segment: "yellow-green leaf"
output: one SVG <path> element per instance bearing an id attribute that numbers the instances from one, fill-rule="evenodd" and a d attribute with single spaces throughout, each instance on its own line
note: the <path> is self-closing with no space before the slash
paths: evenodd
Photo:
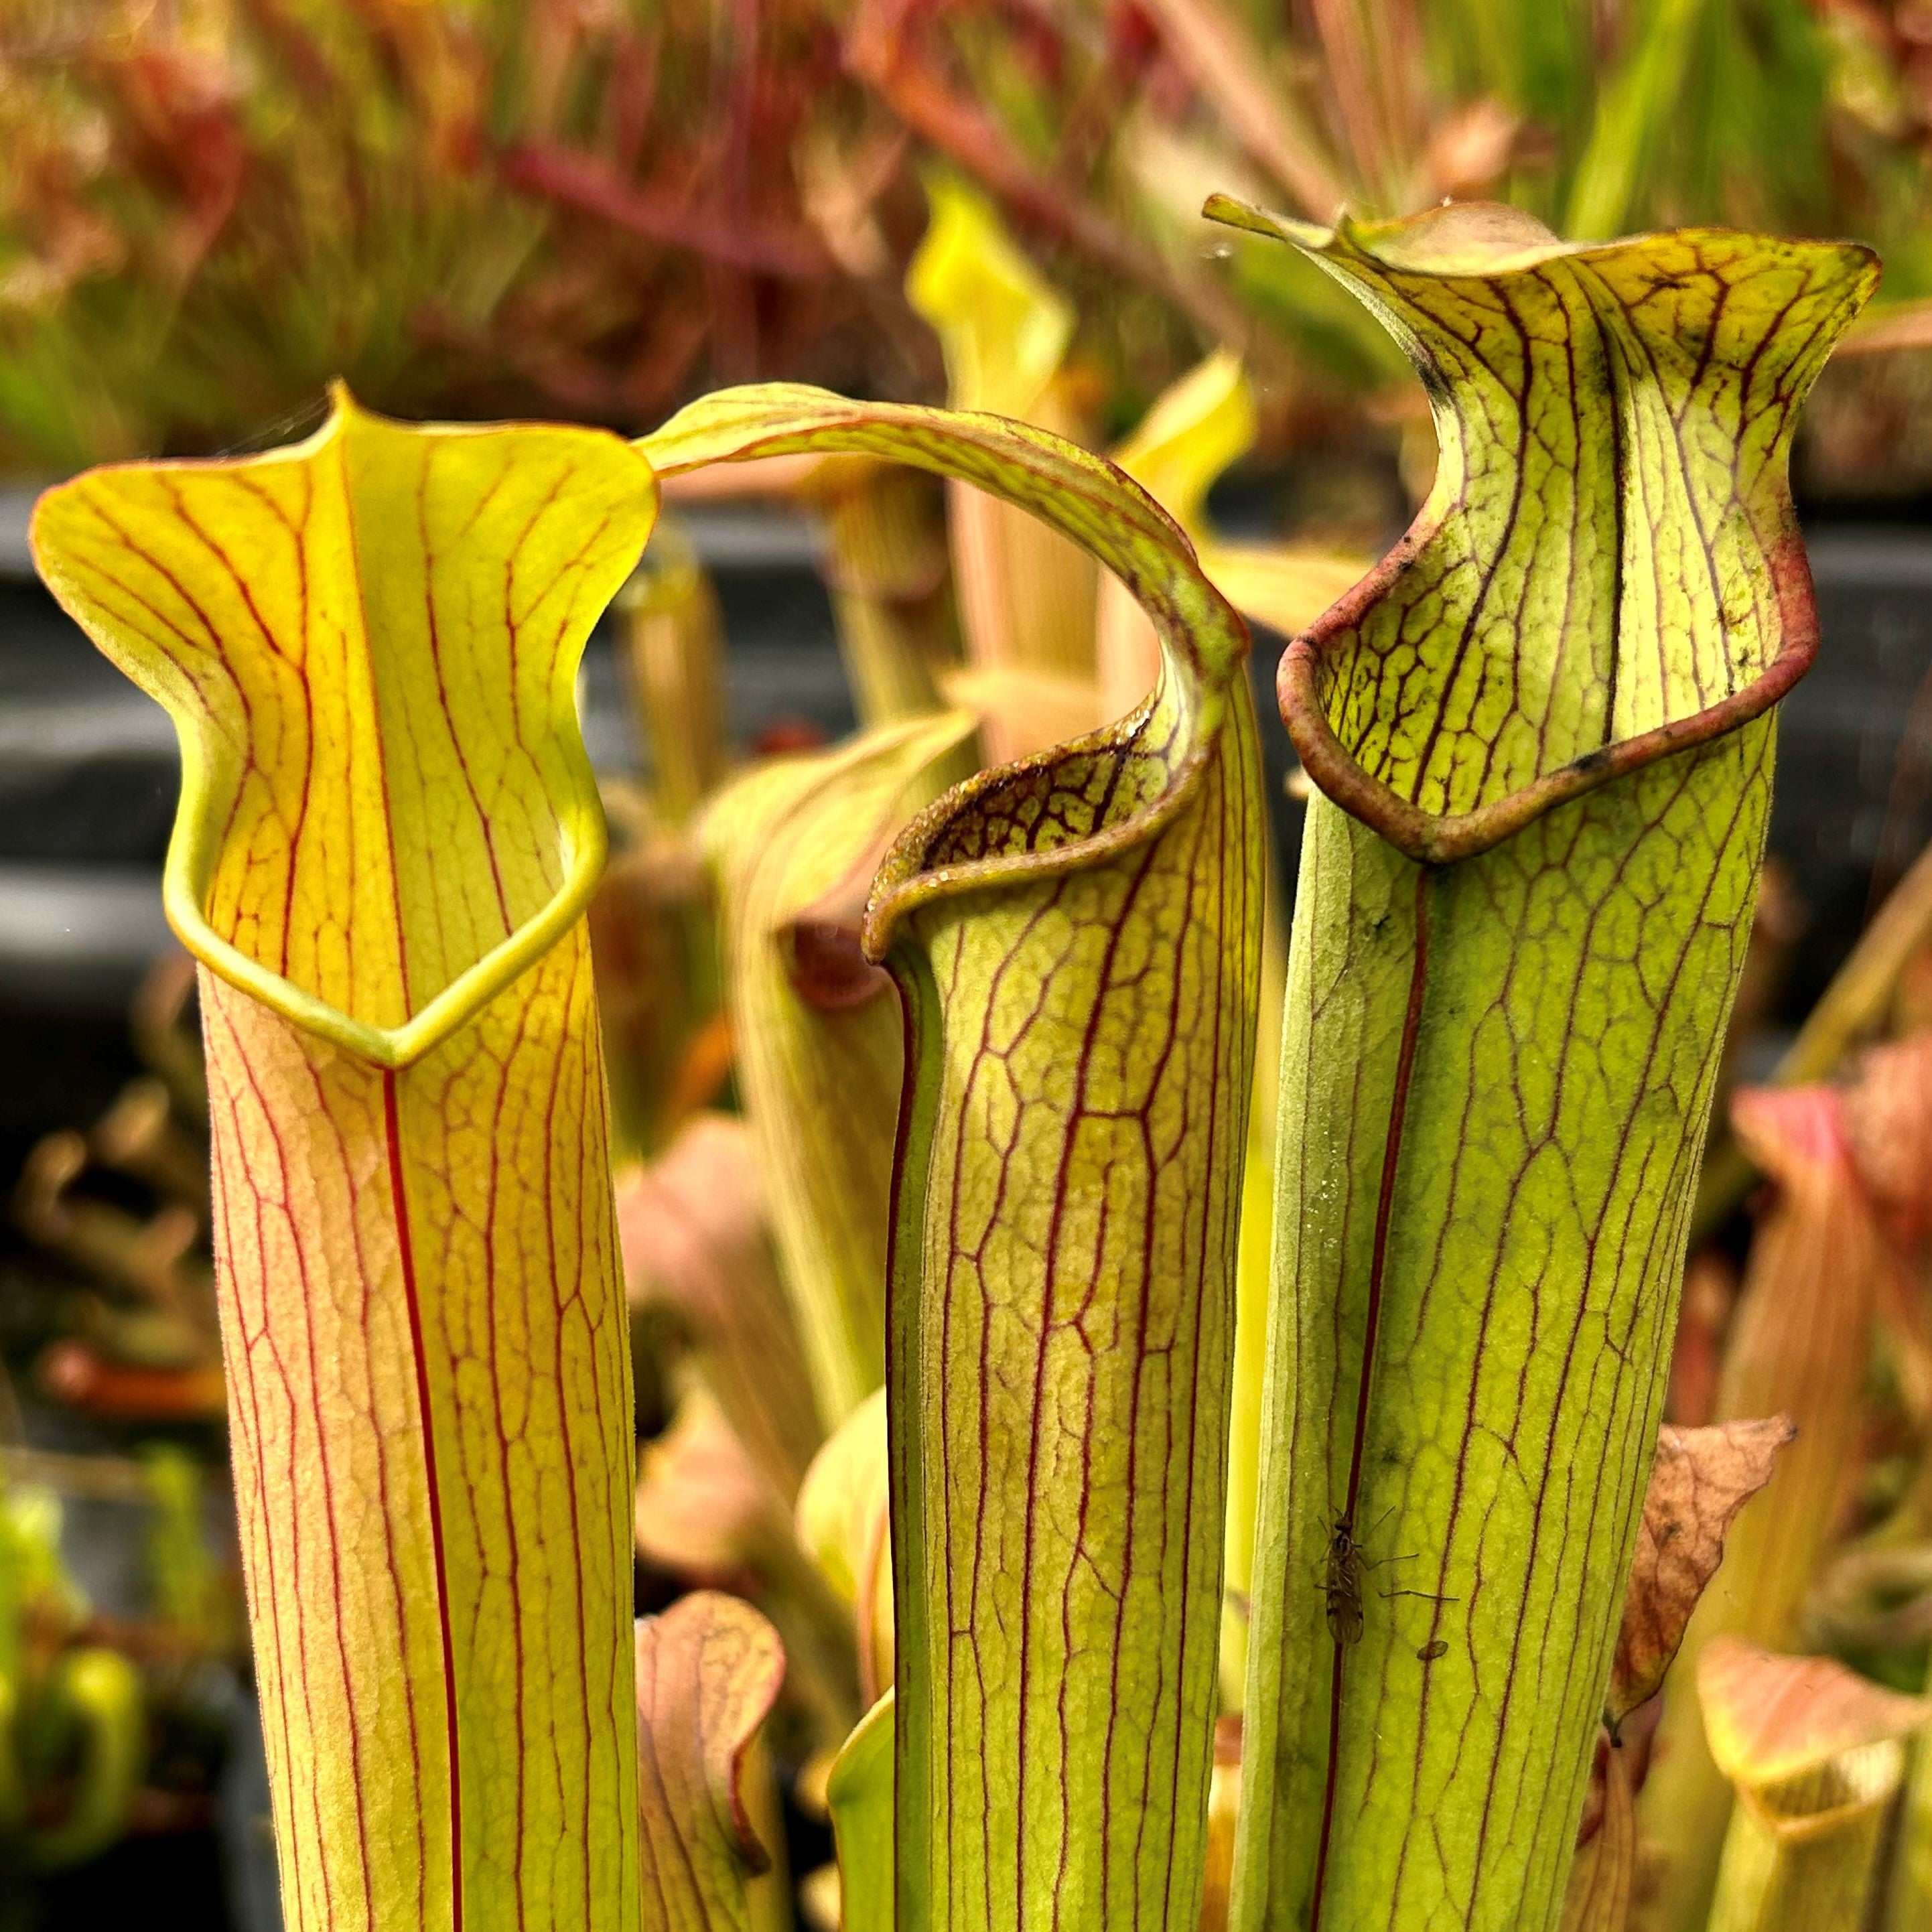
<path id="1" fill-rule="evenodd" d="M 776 1841 L 766 1838 L 778 1821 L 770 1787 L 770 1768 L 754 1754 L 757 1737 L 783 1683 L 786 1660 L 776 1630 L 752 1606 L 718 1592 L 699 1592 L 682 1599 L 659 1617 L 638 1620 L 634 1638 L 640 1815 L 644 1856 L 642 1932 L 750 1932 L 760 1919 L 747 1893 L 749 1882 L 771 1871 Z"/>
<path id="2" fill-rule="evenodd" d="M 1170 597 L 1192 623 L 1166 632 L 1167 673 L 1154 698 L 1123 723 L 1030 764 L 983 775 L 911 832 L 883 871 L 868 922 L 874 950 L 888 944 L 909 1013 L 914 1086 L 902 1135 L 892 1333 L 902 1923 L 956 1928 L 1191 1922 L 1200 1908 L 1218 1624 L 1234 1258 L 1262 914 L 1258 777 L 1235 625 L 1180 551 L 1148 546 L 1130 578 L 1158 620 Z"/>
<path id="3" fill-rule="evenodd" d="M 1256 406 L 1238 359 L 1225 350 L 1212 354 L 1159 398 L 1114 459 L 1156 496 L 1194 539 L 1209 578 L 1244 616 L 1285 632 L 1298 632 L 1356 581 L 1366 566 L 1280 546 L 1226 544 L 1207 522 L 1207 492 L 1222 470 L 1248 449 L 1256 431 Z M 1285 925 L 1270 864 L 1261 986 L 1262 1028 L 1248 1143 L 1238 1256 L 1234 1378 L 1230 1426 L 1222 1682 L 1223 1700 L 1238 1710 L 1245 1692 L 1248 1592 L 1252 1576 L 1265 1357 L 1277 1109 L 1275 1085 L 1286 960 Z M 1102 580 L 1096 643 L 1103 716 L 1120 716 L 1154 687 L 1160 668 L 1158 642 L 1149 619 L 1116 578 Z"/>
<path id="4" fill-rule="evenodd" d="M 1198 544 L 1204 542 L 1207 493 L 1216 477 L 1252 445 L 1256 430 L 1255 404 L 1238 357 L 1225 349 L 1211 355 L 1157 398 L 1133 434 L 1114 452 L 1114 460 L 1154 496 Z M 1101 584 L 1097 609 L 1096 648 L 1102 717 L 1119 716 L 1138 704 L 1156 682 L 1161 663 L 1158 643 L 1146 614 L 1119 580 L 1108 576 Z"/>
<path id="5" fill-rule="evenodd" d="M 1058 376 L 1075 332 L 1074 310 L 1012 242 L 990 202 L 978 191 L 953 176 L 936 172 L 927 180 L 930 226 L 907 272 L 907 298 L 938 334 L 946 359 L 950 402 L 957 407 L 1032 421 Z"/>
<path id="6" fill-rule="evenodd" d="M 305 443 L 238 461 L 125 465 L 92 472 L 41 499 L 32 525 L 35 560 L 52 590 L 107 656 L 170 711 L 182 741 L 184 788 L 163 886 L 170 921 L 196 959 L 284 1018 L 381 1067 L 405 1066 L 477 1016 L 572 928 L 592 890 L 606 849 L 602 814 L 574 718 L 574 673 L 589 628 L 634 562 L 654 517 L 656 489 L 647 466 L 612 437 L 570 428 L 416 428 L 374 416 L 339 393 L 331 419 Z"/>
<path id="7" fill-rule="evenodd" d="M 147 1763 L 148 1734 L 141 1676 L 131 1660 L 116 1650 L 87 1646 L 62 1654 L 38 1694 L 40 1721 L 50 1724 L 63 1749 L 58 1787 L 62 1803 L 56 1816 L 34 1819 L 25 1834 L 30 1863 L 42 1870 L 62 1870 L 100 1855 L 123 1835 L 133 1812 Z"/>
<path id="8" fill-rule="evenodd" d="M 1867 250 L 1700 230 L 1570 249 L 1512 210 L 1455 206 L 1395 224 L 1313 230 L 1216 199 L 1210 214 L 1294 244 L 1361 298 L 1407 350 L 1430 394 L 1442 454 L 1431 496 L 1391 555 L 1285 653 L 1279 688 L 1292 739 L 1316 786 L 1303 839 L 1283 1060 L 1270 1403 L 1263 1458 L 1234 1924 L 1541 1932 L 1558 1923 L 1656 1430 L 1690 1204 L 1726 1018 L 1743 959 L 1768 804 L 1773 704 L 1811 659 L 1816 626 L 1785 470 L 1798 402 L 1875 278 Z"/>
<path id="9" fill-rule="evenodd" d="M 830 752 L 776 760 L 740 778 L 716 800 L 705 818 L 704 842 L 720 880 L 729 1003 L 737 1044 L 737 1072 L 768 1192 L 771 1216 L 824 1426 L 835 1426 L 884 1380 L 885 1268 L 892 1144 L 898 1115 L 903 1029 L 889 982 L 861 953 L 858 924 L 874 869 L 899 826 L 971 766 L 970 716 L 947 713 L 880 730 Z"/>
<path id="10" fill-rule="evenodd" d="M 1210 356 L 1160 397 L 1113 458 L 1172 514 L 1197 546 L 1203 568 L 1219 590 L 1245 616 L 1288 636 L 1303 630 L 1360 578 L 1368 562 L 1305 546 L 1226 541 L 1207 518 L 1207 492 L 1221 473 L 1250 448 L 1256 432 L 1256 404 L 1238 358 L 1224 349 Z M 1159 651 L 1145 618 L 1115 579 L 1101 583 L 1097 648 L 1102 716 L 1116 716 L 1138 701 L 1151 687 L 1158 669 Z"/>
<path id="11" fill-rule="evenodd" d="M 1028 508 L 1126 580 L 1153 617 L 1165 654 L 1160 688 L 1130 718 L 1036 760 L 980 774 L 914 821 L 882 868 L 866 920 L 868 953 L 888 958 L 906 1004 L 910 1053 L 895 1215 L 890 1397 L 897 1637 L 898 1923 L 991 1932 L 1057 1916 L 1069 1932 L 1132 1918 L 1187 1924 L 1199 1912 L 1214 1700 L 1234 1258 L 1262 912 L 1262 800 L 1242 628 L 1170 519 L 1120 472 L 1047 433 L 983 417 L 872 404 L 778 386 L 716 396 L 677 417 L 645 444 L 660 470 L 808 449 L 852 448 L 940 471 Z"/>
<path id="12" fill-rule="evenodd" d="M 1162 394 L 1113 455 L 1116 464 L 1149 490 L 1191 536 L 1205 528 L 1207 492 L 1222 473 L 1252 448 L 1257 428 L 1256 404 L 1238 357 L 1226 348 L 1214 352 Z"/>
<path id="13" fill-rule="evenodd" d="M 895 1648 L 889 1526 L 889 1471 L 886 1391 L 882 1388 L 854 1412 L 826 1442 L 811 1467 L 799 1496 L 796 1515 L 800 1540 L 840 1600 L 853 1609 L 857 1635 L 861 1693 L 869 1702 L 891 1685 L 895 1676 Z"/>
<path id="14" fill-rule="evenodd" d="M 1922 1738 L 1913 1749 L 1907 1783 L 1897 1814 L 1895 1846 L 1882 1924 L 1886 1932 L 1916 1932 L 1932 1917 L 1932 1755 Z M 1932 1704 L 1932 1678 L 1929 1678 L 1923 1694 Z"/>
<path id="15" fill-rule="evenodd" d="M 597 1022 L 581 911 L 604 853 L 602 821 L 574 714 L 576 665 L 590 625 L 636 561 L 655 512 L 654 479 L 638 453 L 608 434 L 557 428 L 410 428 L 370 416 L 339 394 L 330 421 L 304 444 L 245 460 L 133 465 L 91 472 L 40 500 L 32 540 L 49 584 L 106 654 L 170 709 L 182 742 L 184 787 L 164 883 L 169 916 L 200 962 L 214 1167 L 214 1211 L 239 1522 L 263 1709 L 285 1913 L 291 1926 L 455 1930 L 630 1924 L 638 1892 L 631 1649 L 631 1392 Z"/>
<path id="16" fill-rule="evenodd" d="M 1304 630 L 1360 580 L 1366 568 L 1362 560 L 1317 547 L 1274 546 L 1214 542 L 1203 544 L 1202 562 L 1217 586 L 1248 619 L 1288 637 Z"/>
<path id="17" fill-rule="evenodd" d="M 841 1932 L 894 1932 L 894 1692 L 888 1690 L 850 1734 L 832 1766 L 827 1786 L 827 1798 L 838 1858 Z"/>

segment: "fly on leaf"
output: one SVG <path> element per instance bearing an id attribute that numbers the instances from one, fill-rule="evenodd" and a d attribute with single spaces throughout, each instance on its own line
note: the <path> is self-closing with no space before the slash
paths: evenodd
<path id="1" fill-rule="evenodd" d="M 1328 1626 L 1338 1648 L 1358 1642 L 1364 1631 L 1363 1576 L 1370 1568 L 1413 1560 L 1412 1556 L 1369 1559 L 1353 1535 L 1352 1514 L 1342 1514 L 1335 1518 L 1325 1557 L 1323 1584 Z M 1414 1597 L 1439 1604 L 1455 1602 L 1454 1598 L 1424 1591 L 1394 1588 L 1382 1592 L 1385 1598 Z M 1426 1662 L 1447 1649 L 1445 1643 L 1438 1650 L 1430 1646 Z"/>
<path id="2" fill-rule="evenodd" d="M 1363 1631 L 1362 1582 L 1363 1562 L 1360 1548 L 1353 1538 L 1352 1517 L 1344 1514 L 1334 1520 L 1326 1558 L 1323 1588 L 1326 1602 L 1326 1617 L 1331 1637 L 1339 1648 L 1359 1641 Z"/>

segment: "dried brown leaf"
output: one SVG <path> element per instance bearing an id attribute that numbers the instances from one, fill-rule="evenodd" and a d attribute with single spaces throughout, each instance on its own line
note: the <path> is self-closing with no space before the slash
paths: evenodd
<path id="1" fill-rule="evenodd" d="M 1696 1690 L 1698 1660 L 1706 1645 L 1724 1634 L 1777 1648 L 1794 1643 L 1803 1606 L 1841 1520 L 1846 1479 L 1864 1457 L 1863 1388 L 1870 1358 L 1874 1299 L 1889 1253 L 1846 1151 L 1835 1087 L 1747 1088 L 1733 1095 L 1730 1110 L 1741 1144 L 1774 1184 L 1762 1194 L 1744 1280 L 1726 1339 L 1714 1413 L 1724 1419 L 1789 1414 L 1800 1433 L 1780 1457 L 1774 1498 L 1740 1516 L 1730 1531 L 1722 1573 L 1694 1614 L 1670 1683 L 1655 1768 L 1640 1795 L 1645 1839 L 1673 1874 L 1674 1894 L 1689 1902 L 1673 1924 L 1688 1928 L 1712 1898 L 1734 1795 L 1708 1749 Z"/>
<path id="2" fill-rule="evenodd" d="M 1560 1932 L 1624 1932 L 1629 1919 L 1635 1870 L 1636 1838 L 1634 1790 L 1629 1753 L 1613 1743 L 1606 1729 L 1599 1733 L 1592 1776 L 1592 1796 L 1598 1810 L 1595 1828 L 1580 1846 L 1568 1878 Z"/>
<path id="3" fill-rule="evenodd" d="M 1231 1906 L 1235 1844 L 1241 1790 L 1244 1726 L 1239 1713 L 1221 1717 L 1216 1724 L 1208 1801 L 1206 1870 L 1199 1932 L 1226 1932 Z"/>
<path id="4" fill-rule="evenodd" d="M 1739 1509 L 1771 1480 L 1777 1454 L 1797 1433 L 1788 1415 L 1762 1420 L 1733 1421 L 1702 1429 L 1663 1426 L 1646 1498 L 1604 1713 L 1612 1730 L 1660 1688 L 1696 1603 L 1722 1559 L 1725 1535 Z"/>

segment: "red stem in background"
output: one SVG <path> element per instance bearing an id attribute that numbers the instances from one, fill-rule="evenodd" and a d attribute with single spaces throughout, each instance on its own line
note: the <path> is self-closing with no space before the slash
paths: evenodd
<path id="1" fill-rule="evenodd" d="M 829 279 L 833 266 L 823 248 L 808 233 L 762 225 L 738 212 L 728 220 L 626 182 L 597 156 L 526 142 L 508 146 L 498 156 L 498 174 L 506 185 L 598 218 L 662 244 L 691 250 L 711 261 L 794 282 Z"/>

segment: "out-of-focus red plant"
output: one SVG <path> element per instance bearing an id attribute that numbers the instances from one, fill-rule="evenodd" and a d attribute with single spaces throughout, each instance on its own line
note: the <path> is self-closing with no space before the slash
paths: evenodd
<path id="1" fill-rule="evenodd" d="M 39 470 L 137 452 L 216 448 L 302 409 L 336 375 L 378 406 L 462 416 L 540 413 L 635 424 L 710 380 L 772 374 L 915 384 L 929 350 L 903 307 L 875 202 L 900 187 L 899 227 L 917 220 L 890 123 L 843 74 L 836 31 L 814 0 L 640 11 L 560 0 L 467 5 L 454 0 L 220 0 L 172 9 L 109 0 L 27 0 L 0 19 L 0 135 L 10 163 L 0 186 L 0 461 Z"/>

